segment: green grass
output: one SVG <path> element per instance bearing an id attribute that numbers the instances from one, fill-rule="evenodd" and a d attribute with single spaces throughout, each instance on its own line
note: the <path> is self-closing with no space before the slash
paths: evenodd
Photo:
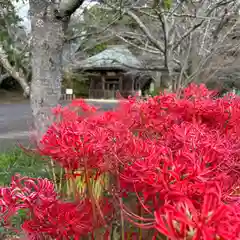
<path id="1" fill-rule="evenodd" d="M 49 174 L 47 170 L 47 162 L 42 159 L 38 156 L 34 154 L 30 154 L 26 152 L 19 148 L 16 148 L 12 150 L 5 153 L 0 153 L 0 186 L 5 186 L 9 184 L 11 180 L 11 178 L 14 174 L 18 173 L 24 176 L 35 177 L 44 177 L 50 178 Z"/>
<path id="2" fill-rule="evenodd" d="M 11 178 L 14 174 L 18 173 L 24 176 L 35 177 L 50 178 L 48 167 L 48 161 L 43 160 L 40 156 L 32 153 L 28 153 L 19 148 L 16 148 L 4 153 L 0 153 L 0 187 L 4 186 L 8 186 L 11 181 Z M 19 229 L 23 221 L 26 214 L 23 210 L 17 213 L 19 214 L 11 219 L 12 223 L 15 228 Z M 0 239 L 12 239 L 7 237 L 16 236 L 16 233 L 3 227 L 2 223 L 0 218 Z"/>

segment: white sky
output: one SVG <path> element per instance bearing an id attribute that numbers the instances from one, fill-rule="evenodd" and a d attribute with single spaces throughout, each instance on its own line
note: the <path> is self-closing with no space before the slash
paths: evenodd
<path id="1" fill-rule="evenodd" d="M 19 2 L 14 1 L 14 3 L 13 3 L 16 9 L 17 14 L 23 19 L 23 23 L 22 21 L 24 27 L 25 27 L 28 32 L 30 31 L 30 20 L 28 16 L 29 5 L 28 0 L 27 1 L 23 0 L 25 1 L 17 1 Z"/>

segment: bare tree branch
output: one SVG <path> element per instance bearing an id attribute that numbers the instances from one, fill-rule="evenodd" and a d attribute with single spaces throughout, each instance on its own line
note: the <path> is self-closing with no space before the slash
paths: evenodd
<path id="1" fill-rule="evenodd" d="M 190 55 L 192 44 L 192 34 L 190 34 L 190 43 L 188 48 L 187 51 L 185 58 L 185 60 L 182 67 L 177 83 L 177 85 L 176 90 L 179 91 L 181 87 L 182 83 L 183 76 L 185 71 L 186 71 L 186 69 L 188 66 L 188 60 Z"/>
<path id="2" fill-rule="evenodd" d="M 201 26 L 204 21 L 203 19 L 201 22 L 195 25 L 184 34 L 180 39 L 181 40 L 179 40 L 174 44 L 172 48 L 174 52 L 175 49 L 176 51 L 176 49 L 182 42 L 184 40 L 195 30 L 199 27 Z"/>
<path id="3" fill-rule="evenodd" d="M 200 22 L 196 24 L 190 29 L 180 38 L 178 42 L 174 44 L 173 49 L 174 50 L 180 45 L 182 41 L 186 39 L 186 37 L 187 37 L 194 31 L 201 26 L 204 22 L 204 20 L 201 20 Z M 231 0 L 227 1 L 223 0 L 219 2 L 218 2 L 207 12 L 206 16 L 210 16 L 210 15 L 213 11 L 221 6 L 227 5 L 227 4 L 232 2 L 235 0 Z"/>
<path id="4" fill-rule="evenodd" d="M 133 12 L 129 10 L 126 10 L 122 13 L 125 13 L 133 19 L 135 20 L 135 21 L 143 32 L 148 38 L 151 43 L 162 52 L 164 53 L 164 47 L 161 42 L 154 38 L 153 36 L 144 24 L 137 15 L 133 13 Z"/>
<path id="5" fill-rule="evenodd" d="M 170 10 L 162 9 L 153 9 L 150 5 L 149 1 L 146 1 L 140 6 L 133 5 L 131 1 L 125 1 L 117 0 L 113 7 L 107 3 L 102 8 L 112 12 L 120 12 L 119 6 L 121 5 L 121 13 L 126 16 L 131 18 L 137 26 L 133 30 L 131 24 L 127 25 L 125 21 L 121 27 L 121 19 L 115 29 L 109 27 L 108 31 L 138 52 L 140 56 L 144 55 L 145 60 L 149 63 L 145 65 L 147 69 L 166 72 L 166 70 L 173 73 L 171 81 L 174 77 L 179 78 L 179 83 L 183 83 L 194 78 L 199 78 L 206 74 L 212 75 L 212 71 L 216 72 L 216 67 L 227 66 L 225 62 L 216 66 L 215 64 L 223 58 L 222 50 L 226 52 L 226 58 L 240 57 L 226 51 L 235 52 L 237 43 L 233 43 L 228 30 L 235 35 L 234 30 L 236 26 L 235 23 L 239 17 L 236 0 L 219 0 L 213 1 L 209 0 L 197 1 L 182 1 L 174 2 Z M 224 11 L 227 8 L 231 17 L 228 17 L 227 21 L 223 21 Z M 218 35 L 218 40 L 214 40 L 214 32 Z M 162 66 L 157 69 L 153 66 L 158 64 Z M 225 38 L 227 30 L 229 38 Z M 164 69 L 163 65 L 167 66 Z"/>
<path id="6" fill-rule="evenodd" d="M 119 16 L 117 17 L 115 17 L 115 18 L 112 22 L 102 29 L 98 31 L 89 33 L 76 35 L 71 37 L 67 39 L 66 40 L 66 41 L 70 41 L 74 40 L 78 38 L 87 37 L 98 34 L 105 32 L 107 30 L 119 20 Z"/>
<path id="7" fill-rule="evenodd" d="M 169 59 L 168 47 L 169 43 L 168 34 L 168 24 L 165 16 L 160 13 L 159 14 L 156 10 L 156 12 L 161 23 L 163 32 L 164 40 L 164 64 L 167 69 L 169 64 L 168 58 Z"/>
<path id="8" fill-rule="evenodd" d="M 121 8 L 121 13 L 127 15 L 133 19 L 138 25 L 141 30 L 147 37 L 152 44 L 158 49 L 162 52 L 164 53 L 164 47 L 162 43 L 155 38 L 154 37 L 149 30 L 141 20 L 135 13 L 128 9 L 122 9 Z M 106 8 L 106 7 L 103 9 L 109 10 L 113 9 L 117 11 L 119 11 L 120 9 L 114 6 L 107 4 L 107 6 L 110 6 Z"/>
<path id="9" fill-rule="evenodd" d="M 18 81 L 22 88 L 25 96 L 29 96 L 30 92 L 30 89 L 26 79 L 25 78 L 21 72 L 16 70 L 9 62 L 7 56 L 6 52 L 4 51 L 3 46 L 0 45 L 0 62 L 4 68 L 6 72 L 12 76 L 16 81 Z"/>
<path id="10" fill-rule="evenodd" d="M 212 50 L 209 55 L 205 58 L 203 58 L 195 72 L 190 76 L 188 77 L 187 82 L 190 82 L 202 68 L 213 55 L 216 54 L 217 47 L 216 49 L 215 47 L 224 41 L 228 35 L 237 25 L 240 21 L 240 18 L 231 28 L 227 33 L 222 36 L 222 38 L 217 41 L 212 48 Z"/>
<path id="11" fill-rule="evenodd" d="M 150 53 L 159 55 L 159 51 L 155 51 L 147 48 L 142 47 L 136 44 L 135 44 L 132 42 L 126 39 L 122 36 L 119 34 L 115 33 L 116 36 L 124 42 L 127 43 L 127 44 L 132 46 L 140 50 L 145 51 Z"/>

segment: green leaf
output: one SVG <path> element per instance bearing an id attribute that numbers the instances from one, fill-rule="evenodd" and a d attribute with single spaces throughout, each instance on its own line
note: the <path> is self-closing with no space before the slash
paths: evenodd
<path id="1" fill-rule="evenodd" d="M 152 6 L 153 8 L 162 7 L 167 10 L 169 10 L 172 6 L 172 0 L 154 0 L 153 2 L 153 6 Z"/>
<path id="2" fill-rule="evenodd" d="M 170 9 L 172 5 L 172 0 L 164 0 L 163 4 L 164 8 L 165 9 L 170 10 Z"/>

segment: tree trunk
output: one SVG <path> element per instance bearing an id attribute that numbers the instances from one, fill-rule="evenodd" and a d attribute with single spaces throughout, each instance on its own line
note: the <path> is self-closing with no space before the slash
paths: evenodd
<path id="1" fill-rule="evenodd" d="M 31 103 L 34 125 L 35 136 L 37 141 L 39 141 L 51 122 L 51 108 L 58 104 L 61 94 L 62 66 L 62 54 L 64 42 L 64 22 L 60 19 L 56 18 L 53 4 L 42 0 L 30 0 L 31 25 L 32 33 L 32 70 L 31 93 Z"/>
<path id="2" fill-rule="evenodd" d="M 192 40 L 192 42 L 190 52 L 190 56 L 189 71 L 188 75 L 190 75 L 194 74 L 194 81 L 197 81 L 199 77 L 199 74 L 201 69 L 200 68 L 198 72 L 197 70 L 199 66 L 201 58 L 200 57 L 198 52 L 198 48 L 197 43 L 198 45 L 198 39 L 199 37 L 197 33 L 193 33 Z"/>
<path id="3" fill-rule="evenodd" d="M 164 71 L 161 76 L 161 87 L 164 91 L 164 89 L 169 89 L 172 83 L 171 80 L 170 72 L 168 71 Z"/>

